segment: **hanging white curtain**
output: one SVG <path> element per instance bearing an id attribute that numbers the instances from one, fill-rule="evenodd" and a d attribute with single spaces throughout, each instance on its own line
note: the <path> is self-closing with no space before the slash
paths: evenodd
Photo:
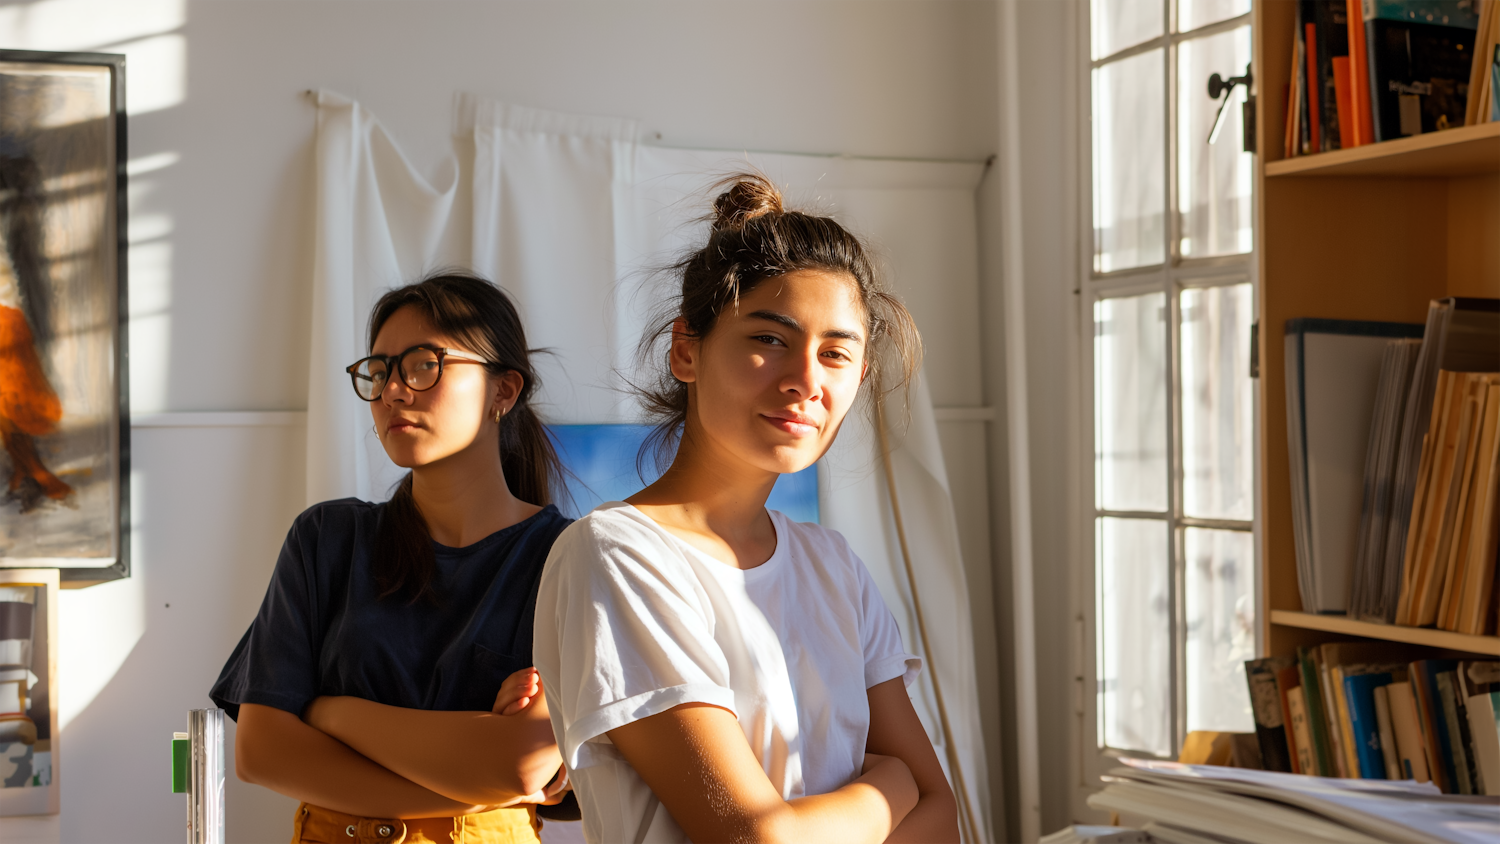
<path id="1" fill-rule="evenodd" d="M 660 292 L 654 271 L 702 236 L 703 192 L 714 176 L 752 165 L 783 185 L 790 203 L 832 214 L 876 243 L 899 291 L 978 275 L 974 191 L 981 173 L 978 165 L 855 160 L 789 155 L 737 155 L 638 146 L 634 121 L 562 115 L 461 96 L 456 124 L 464 139 L 472 138 L 472 169 L 451 165 L 452 185 L 433 187 L 415 173 L 379 125 L 355 103 L 326 92 L 318 97 L 318 217 L 307 456 L 309 502 L 350 495 L 382 501 L 399 475 L 370 433 L 368 410 L 351 392 L 341 368 L 364 354 L 364 322 L 378 293 L 439 266 L 460 264 L 496 281 L 517 300 L 532 346 L 551 350 L 539 361 L 543 383 L 538 410 L 554 423 L 629 422 L 639 417 L 621 383 Z M 819 472 L 821 521 L 843 533 L 871 570 L 914 652 L 930 656 L 913 701 L 973 824 L 967 841 L 993 841 L 987 767 L 980 730 L 971 618 L 955 519 L 930 398 L 919 380 L 908 408 L 890 411 L 892 486 L 882 466 L 877 435 L 863 417 L 851 420 Z M 893 514 L 893 486 L 905 531 L 905 557 Z M 927 643 L 920 639 L 913 585 L 924 611 Z M 934 677 L 947 715 L 940 716 Z M 469 172 L 468 197 L 458 183 Z"/>

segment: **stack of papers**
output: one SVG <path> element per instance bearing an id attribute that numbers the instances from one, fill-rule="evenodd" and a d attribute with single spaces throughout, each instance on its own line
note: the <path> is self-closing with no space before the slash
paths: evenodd
<path id="1" fill-rule="evenodd" d="M 1500 841 L 1500 798 L 1444 795 L 1428 782 L 1323 778 L 1264 771 L 1122 758 L 1127 766 L 1111 771 L 1104 789 L 1088 798 L 1089 806 L 1140 821 L 1154 839 L 1171 844 L 1202 844 L 1208 842 L 1279 844 L 1290 841 L 1350 844 L 1489 844 Z"/>

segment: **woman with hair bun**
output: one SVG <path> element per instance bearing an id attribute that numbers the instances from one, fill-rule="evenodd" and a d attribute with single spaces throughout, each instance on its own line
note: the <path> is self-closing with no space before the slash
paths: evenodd
<path id="1" fill-rule="evenodd" d="M 830 218 L 786 210 L 774 185 L 759 175 L 741 175 L 722 182 L 707 243 L 673 267 L 682 287 L 668 317 L 643 349 L 665 351 L 657 382 L 642 395 L 659 420 L 656 445 L 676 452 L 662 478 L 623 502 L 606 503 L 562 532 L 549 556 L 538 593 L 534 652 L 559 744 L 582 810 L 589 842 L 805 842 L 958 841 L 956 803 L 906 690 L 921 662 L 904 650 L 896 624 L 863 564 L 837 532 L 765 509 L 777 477 L 806 468 L 827 452 L 860 392 L 910 381 L 921 349 L 910 313 L 879 285 L 861 242 Z M 898 367 L 883 380 L 882 364 Z"/>
<path id="2" fill-rule="evenodd" d="M 560 479 L 560 463 L 529 401 L 537 386 L 519 316 L 507 295 L 485 280 L 451 271 L 389 292 L 376 303 L 369 321 L 369 355 L 347 367 L 357 396 L 370 403 L 375 432 L 393 462 L 410 470 L 385 504 L 347 499 L 316 504 L 297 517 L 287 537 L 260 610 L 209 695 L 238 722 L 235 762 L 239 778 L 301 800 L 293 822 L 293 844 L 344 842 L 510 844 L 539 841 L 535 805 L 558 803 L 567 784 L 531 659 L 532 614 L 542 562 L 567 521 L 550 502 Z"/>

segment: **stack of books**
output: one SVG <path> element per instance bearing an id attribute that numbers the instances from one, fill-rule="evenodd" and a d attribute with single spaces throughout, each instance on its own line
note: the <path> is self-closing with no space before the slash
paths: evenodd
<path id="1" fill-rule="evenodd" d="M 1309 613 L 1343 614 L 1366 621 L 1436 627 L 1476 635 L 1494 635 L 1497 629 L 1497 566 L 1500 562 L 1500 299 L 1448 298 L 1431 302 L 1426 325 L 1318 319 L 1288 319 L 1285 336 L 1288 442 L 1294 540 L 1302 609 Z"/>
<path id="2" fill-rule="evenodd" d="M 1500 661 L 1429 658 L 1432 651 L 1406 645 L 1374 642 L 1344 642 L 1299 649 L 1296 657 L 1271 657 L 1245 663 L 1263 765 L 1269 770 L 1334 778 L 1408 780 L 1433 783 L 1444 794 L 1500 796 Z"/>
<path id="3" fill-rule="evenodd" d="M 1125 758 L 1125 766 L 1111 771 L 1104 789 L 1088 798 L 1089 806 L 1116 814 L 1123 824 L 1139 828 L 1165 844 L 1204 844 L 1229 841 L 1253 844 L 1284 844 L 1288 842 L 1401 842 L 1405 844 L 1491 844 L 1500 838 L 1500 804 L 1491 798 L 1442 795 L 1429 784 L 1330 779 L 1244 769 L 1192 765 Z"/>
<path id="4" fill-rule="evenodd" d="M 1293 39 L 1291 79 L 1285 123 L 1284 158 L 1340 149 L 1496 120 L 1500 109 L 1493 80 L 1500 77 L 1500 11 L 1495 0 L 1299 0 Z"/>

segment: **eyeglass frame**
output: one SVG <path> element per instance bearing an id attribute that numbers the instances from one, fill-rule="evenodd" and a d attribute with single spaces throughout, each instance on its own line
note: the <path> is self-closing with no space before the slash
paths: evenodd
<path id="1" fill-rule="evenodd" d="M 387 374 L 393 369 L 399 375 L 401 386 L 413 392 L 423 392 L 433 389 L 441 380 L 448 357 L 489 366 L 494 365 L 484 358 L 459 350 L 424 344 L 417 344 L 393 356 L 379 355 L 369 355 L 356 361 L 344 369 L 351 376 L 351 385 L 360 399 L 372 403 L 379 400 L 384 392 L 385 386 L 372 398 L 366 399 L 360 392 L 356 382 L 361 376 L 354 370 L 368 360 L 380 360 L 387 368 Z M 410 385 L 401 360 L 408 354 L 419 349 L 435 353 L 438 358 L 438 374 L 430 387 L 418 389 Z M 386 386 L 390 383 L 387 375 Z"/>

